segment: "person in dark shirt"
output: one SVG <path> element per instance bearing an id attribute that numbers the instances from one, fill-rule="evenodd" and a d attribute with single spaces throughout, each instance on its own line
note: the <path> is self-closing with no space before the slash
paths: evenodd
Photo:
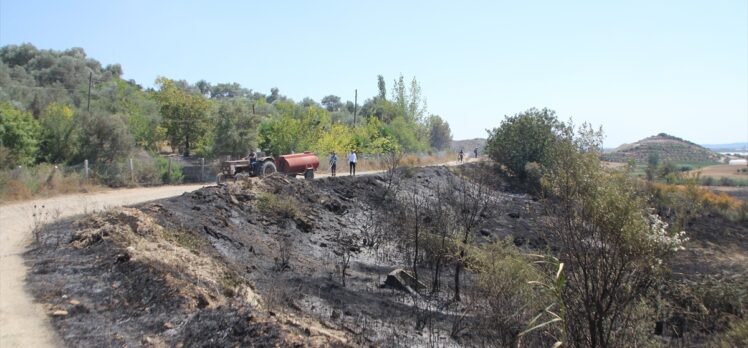
<path id="1" fill-rule="evenodd" d="M 333 151 L 330 156 L 329 161 L 331 172 L 331 176 L 334 177 L 336 176 L 336 171 L 337 157 L 335 152 Z"/>

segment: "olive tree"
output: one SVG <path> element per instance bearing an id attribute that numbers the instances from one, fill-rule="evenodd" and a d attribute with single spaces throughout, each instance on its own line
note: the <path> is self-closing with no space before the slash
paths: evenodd
<path id="1" fill-rule="evenodd" d="M 250 151 L 257 147 L 257 127 L 259 123 L 259 117 L 251 112 L 251 105 L 243 100 L 234 99 L 226 101 L 221 101 L 216 113 L 216 126 L 214 135 L 213 150 L 213 155 L 229 155 L 236 156 L 245 155 Z"/>
<path id="2" fill-rule="evenodd" d="M 160 90 L 156 95 L 156 99 L 159 103 L 161 112 L 166 130 L 167 136 L 172 146 L 184 149 L 184 155 L 189 157 L 191 149 L 205 136 L 205 131 L 208 127 L 208 113 L 212 104 L 203 95 L 180 88 L 178 82 L 164 78 L 160 78 L 156 81 L 160 86 Z"/>

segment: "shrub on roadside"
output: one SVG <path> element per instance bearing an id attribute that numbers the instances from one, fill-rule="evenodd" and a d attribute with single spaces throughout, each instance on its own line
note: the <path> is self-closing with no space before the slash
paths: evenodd
<path id="1" fill-rule="evenodd" d="M 34 167 L 21 167 L 10 170 L 0 171 L 0 199 L 4 201 L 22 200 L 31 198 L 35 196 L 46 196 L 60 194 L 79 192 L 84 192 L 90 189 L 92 186 L 84 181 L 80 172 L 61 166 L 57 166 L 49 164 L 41 164 Z"/>
<path id="2" fill-rule="evenodd" d="M 477 273 L 474 296 L 478 321 L 478 329 L 485 335 L 494 339 L 501 346 L 517 346 L 520 334 L 528 328 L 533 317 L 540 313 L 554 300 L 548 296 L 538 287 L 533 284 L 545 276 L 529 262 L 524 257 L 509 238 L 487 246 L 472 248 L 467 254 L 469 259 L 467 264 L 473 272 Z M 555 343 L 546 337 L 549 332 L 554 332 L 553 326 L 533 333 L 522 338 L 523 344 L 538 345 L 547 345 Z"/>
<path id="3" fill-rule="evenodd" d="M 549 150 L 557 140 L 556 136 L 562 124 L 558 120 L 554 111 L 547 109 L 540 110 L 533 108 L 523 112 L 506 118 L 499 127 L 489 131 L 486 147 L 486 151 L 491 159 L 506 166 L 509 172 L 523 180 L 527 174 L 525 168 L 526 164 L 532 162 L 545 166 L 549 160 Z"/>
<path id="4" fill-rule="evenodd" d="M 262 213 L 267 215 L 294 219 L 300 217 L 301 213 L 298 207 L 298 202 L 293 198 L 285 196 L 282 197 L 272 193 L 265 192 L 258 194 L 258 200 L 257 207 Z"/>

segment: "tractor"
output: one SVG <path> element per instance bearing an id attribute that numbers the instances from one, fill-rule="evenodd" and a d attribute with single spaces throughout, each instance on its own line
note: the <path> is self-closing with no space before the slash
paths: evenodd
<path id="1" fill-rule="evenodd" d="M 297 154 L 282 155 L 277 158 L 270 156 L 259 157 L 249 156 L 243 159 L 227 161 L 223 162 L 221 172 L 217 176 L 217 184 L 220 184 L 227 179 L 242 179 L 250 177 L 262 177 L 277 172 L 293 177 L 303 174 L 305 179 L 310 180 L 314 178 L 314 172 L 319 166 L 319 159 L 313 152 L 304 152 Z"/>

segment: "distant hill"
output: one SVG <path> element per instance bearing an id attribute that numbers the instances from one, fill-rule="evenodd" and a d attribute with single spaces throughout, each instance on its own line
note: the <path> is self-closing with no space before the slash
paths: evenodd
<path id="1" fill-rule="evenodd" d="M 451 149 L 456 152 L 459 152 L 461 148 L 464 152 L 471 152 L 478 147 L 480 155 L 484 153 L 486 143 L 486 139 L 482 138 L 474 138 L 476 139 L 458 140 L 453 140 L 451 145 Z"/>
<path id="2" fill-rule="evenodd" d="M 655 153 L 658 155 L 660 162 L 668 161 L 678 163 L 699 163 L 718 162 L 721 156 L 715 152 L 692 142 L 670 135 L 661 132 L 660 134 L 643 139 L 632 144 L 625 144 L 603 155 L 603 160 L 614 162 L 626 162 L 632 159 L 639 163 L 646 163 L 651 153 Z"/>
<path id="3" fill-rule="evenodd" d="M 702 144 L 701 146 L 718 152 L 741 151 L 747 151 L 744 149 L 748 148 L 748 143 L 744 142 L 743 143 L 739 143 L 717 144 Z"/>

